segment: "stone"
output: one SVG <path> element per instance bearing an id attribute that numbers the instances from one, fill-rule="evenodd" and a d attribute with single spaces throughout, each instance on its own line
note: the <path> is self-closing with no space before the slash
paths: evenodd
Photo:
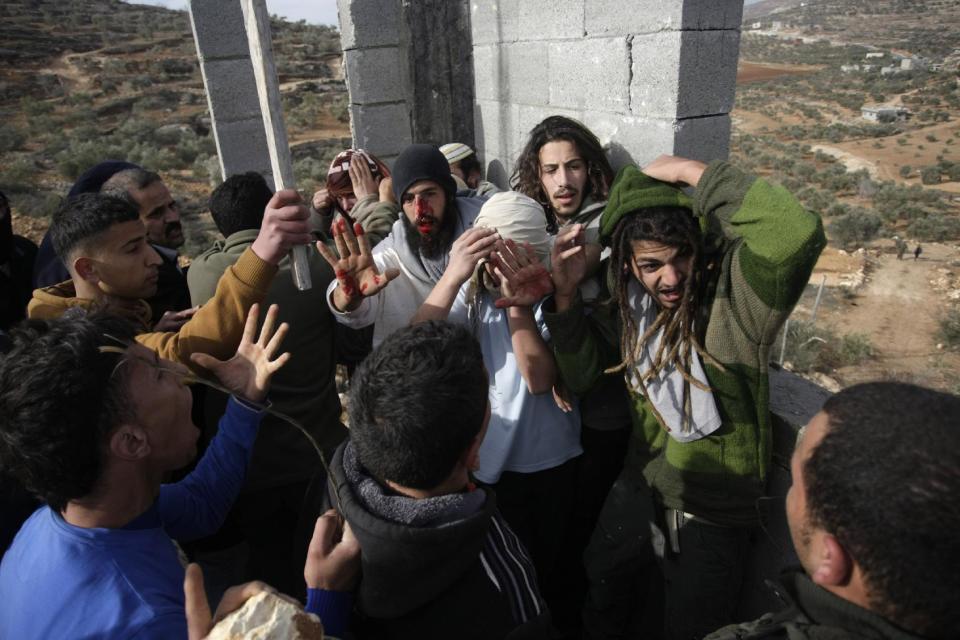
<path id="1" fill-rule="evenodd" d="M 382 102 L 400 101 L 404 99 L 406 94 L 405 83 L 406 60 L 398 47 L 380 47 L 382 48 L 348 50 L 344 54 L 346 74 L 351 102 L 358 104 L 366 104 Z"/>
<path id="2" fill-rule="evenodd" d="M 350 105 L 351 127 L 354 147 L 366 149 L 378 156 L 398 155 L 404 148 L 412 143 L 410 116 L 406 103 L 391 103 L 387 104 L 360 106 Z"/>
<path id="3" fill-rule="evenodd" d="M 519 20 L 521 0 L 472 0 L 470 5 L 472 40 L 474 45 L 510 42 L 516 41 L 519 36 Z"/>
<path id="4" fill-rule="evenodd" d="M 218 58 L 249 57 L 249 52 L 241 5 L 237 0 L 191 0 L 189 8 L 190 18 L 200 62 Z"/>
<path id="5" fill-rule="evenodd" d="M 739 29 L 742 17 L 743 0 L 633 0 L 626 11 L 622 0 L 592 0 L 585 4 L 584 28 L 588 37 L 648 33 L 663 31 L 694 30 Z"/>
<path id="6" fill-rule="evenodd" d="M 286 640 L 323 640 L 324 636 L 322 623 L 316 615 L 304 612 L 301 608 L 273 593 L 262 592 L 244 602 L 244 606 L 230 614 L 216 625 L 205 640 L 266 640 L 274 638 L 282 638 Z"/>
<path id="7" fill-rule="evenodd" d="M 522 0 L 519 4 L 519 27 L 518 40 L 539 40 L 582 39 L 584 35 L 584 8 L 585 0 Z"/>
<path id="8" fill-rule="evenodd" d="M 398 45 L 400 41 L 400 0 L 337 0 L 342 49 L 346 51 L 351 49 L 390 45 Z"/>
<path id="9" fill-rule="evenodd" d="M 549 46 L 549 105 L 563 108 L 600 110 L 618 113 L 628 113 L 630 97 L 630 65 L 627 37 L 589 39 L 566 42 L 551 42 Z"/>
<path id="10" fill-rule="evenodd" d="M 212 115 L 216 124 L 248 119 L 252 117 L 261 117 L 260 104 L 257 92 L 254 74 L 250 59 L 246 58 L 214 60 L 203 63 L 202 70 L 206 91 L 212 107 Z"/>
<path id="11" fill-rule="evenodd" d="M 214 132 L 223 178 L 252 170 L 272 177 L 272 172 L 262 118 L 258 114 L 256 118 L 240 121 L 220 123 L 215 123 Z"/>
<path id="12" fill-rule="evenodd" d="M 729 113 L 733 106 L 739 43 L 739 31 L 670 31 L 632 37 L 630 55 L 632 61 L 630 87 L 630 112 L 644 117 L 683 118 Z"/>

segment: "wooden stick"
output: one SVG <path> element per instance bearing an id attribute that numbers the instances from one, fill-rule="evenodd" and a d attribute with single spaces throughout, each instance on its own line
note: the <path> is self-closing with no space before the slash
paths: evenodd
<path id="1" fill-rule="evenodd" d="M 241 0 L 250 53 L 264 125 L 270 160 L 276 189 L 295 189 L 295 182 L 291 156 L 284 121 L 279 88 L 272 50 L 269 16 L 264 0 Z M 305 245 L 294 246 L 291 252 L 292 274 L 298 290 L 309 290 L 312 286 L 309 264 L 309 247 Z"/>

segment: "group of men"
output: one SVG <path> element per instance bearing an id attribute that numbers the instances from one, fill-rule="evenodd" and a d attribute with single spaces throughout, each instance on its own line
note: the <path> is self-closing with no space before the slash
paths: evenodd
<path id="1" fill-rule="evenodd" d="M 213 600 L 232 582 L 257 578 L 304 600 L 330 633 L 359 637 L 596 638 L 808 637 L 947 638 L 959 630 L 956 526 L 960 443 L 954 429 L 960 398 L 895 382 L 861 385 L 837 393 L 803 431 L 793 459 L 787 518 L 802 569 L 782 576 L 791 605 L 756 622 L 735 626 L 740 587 L 770 469 L 772 441 L 767 364 L 771 344 L 805 287 L 825 240 L 820 220 L 783 189 L 718 160 L 709 164 L 668 156 L 614 173 L 596 136 L 578 121 L 554 115 L 534 127 L 506 192 L 480 180 L 480 165 L 467 145 L 410 145 L 395 161 L 377 207 L 336 214 L 317 231 L 298 193 L 272 191 L 259 174 L 231 175 L 210 197 L 210 211 L 223 237 L 182 273 L 175 253 L 183 238 L 175 203 L 157 174 L 115 163 L 89 171 L 55 217 L 48 236 L 69 278 L 37 290 L 0 366 L 0 466 L 44 503 L 23 526 L 0 564 L 0 636 L 187 637 L 182 569 L 174 544 L 204 567 Z M 349 435 L 342 422 L 335 373 L 345 332 L 372 327 L 372 345 L 348 384 Z M 289 275 L 288 249 L 313 242 L 311 291 L 298 292 Z M 192 400 L 185 383 L 212 376 L 233 399 L 210 392 Z M 193 468 L 199 434 L 193 416 L 201 423 L 203 455 Z"/>

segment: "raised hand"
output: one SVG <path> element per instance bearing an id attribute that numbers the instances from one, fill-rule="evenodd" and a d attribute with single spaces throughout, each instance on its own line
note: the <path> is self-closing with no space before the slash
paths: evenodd
<path id="1" fill-rule="evenodd" d="M 705 164 L 699 161 L 670 155 L 661 155 L 641 169 L 644 174 L 661 181 L 670 183 L 696 186 L 706 168 Z"/>
<path id="2" fill-rule="evenodd" d="M 304 570 L 305 583 L 310 588 L 332 591 L 347 591 L 354 587 L 359 577 L 361 548 L 348 523 L 341 524 L 341 518 L 335 510 L 331 509 L 317 519 L 314 532 L 308 550 Z"/>
<path id="3" fill-rule="evenodd" d="M 368 195 L 378 193 L 378 187 L 376 179 L 374 178 L 367 162 L 363 157 L 358 154 L 354 154 L 349 165 L 349 175 L 352 185 L 354 194 L 358 200 Z"/>
<path id="4" fill-rule="evenodd" d="M 364 297 L 374 296 L 399 274 L 399 269 L 389 269 L 381 275 L 374 261 L 369 244 L 359 223 L 355 224 L 353 234 L 346 220 L 341 218 L 334 225 L 332 230 L 337 251 L 336 255 L 322 242 L 316 242 L 317 249 L 333 269 L 338 282 L 333 301 L 336 308 L 341 311 L 351 311 L 357 308 Z"/>
<path id="5" fill-rule="evenodd" d="M 554 285 L 548 271 L 540 262 L 530 243 L 524 243 L 521 248 L 512 240 L 503 241 L 498 241 L 491 259 L 495 264 L 495 270 L 501 281 L 501 291 L 504 295 L 494 303 L 497 308 L 516 307 L 531 307 L 554 291 Z"/>
<path id="6" fill-rule="evenodd" d="M 255 336 L 259 314 L 259 304 L 253 304 L 248 314 L 243 336 L 236 353 L 230 360 L 222 361 L 204 353 L 194 353 L 190 356 L 192 362 L 211 371 L 232 394 L 256 403 L 262 402 L 266 396 L 271 376 L 289 360 L 291 354 L 285 353 L 273 359 L 290 326 L 283 322 L 275 331 L 275 326 L 278 313 L 278 305 L 272 305 L 267 313 L 259 337 Z"/>
<path id="7" fill-rule="evenodd" d="M 396 204 L 396 199 L 393 193 L 392 184 L 392 177 L 385 177 L 381 179 L 378 187 L 379 191 L 379 202 L 391 202 Z"/>
<path id="8" fill-rule="evenodd" d="M 327 189 L 323 188 L 315 192 L 312 199 L 313 208 L 319 212 L 325 211 L 331 207 L 334 200 Z"/>
<path id="9" fill-rule="evenodd" d="M 458 286 L 470 279 L 479 262 L 490 255 L 499 239 L 499 235 L 495 229 L 483 227 L 474 227 L 465 232 L 452 243 L 449 255 L 449 261 L 442 277 Z"/>
<path id="10" fill-rule="evenodd" d="M 574 294 L 578 286 L 586 275 L 587 267 L 584 246 L 584 229 L 582 224 L 574 224 L 561 229 L 557 235 L 551 251 L 551 264 L 552 270 L 551 277 L 556 290 L 556 297 L 571 298 Z"/>
<path id="11" fill-rule="evenodd" d="M 308 221 L 309 214 L 299 194 L 294 190 L 278 190 L 267 204 L 259 233 L 251 248 L 261 259 L 276 266 L 294 245 L 307 244 L 313 241 Z"/>

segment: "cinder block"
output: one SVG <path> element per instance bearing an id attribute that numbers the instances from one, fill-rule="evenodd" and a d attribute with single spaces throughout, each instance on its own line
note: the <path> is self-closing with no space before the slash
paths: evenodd
<path id="1" fill-rule="evenodd" d="M 249 51 L 241 5 L 239 0 L 191 0 L 189 6 L 191 23 L 200 62 L 219 58 L 249 57 Z"/>
<path id="2" fill-rule="evenodd" d="M 603 146 L 615 171 L 629 163 L 642 165 L 652 160 L 661 154 L 668 154 L 674 151 L 675 120 L 637 117 L 590 110 L 584 113 L 584 122 L 597 136 Z"/>
<path id="3" fill-rule="evenodd" d="M 584 0 L 523 0 L 519 4 L 519 40 L 537 40 L 578 39 L 584 37 Z M 622 4 L 619 11 L 624 12 L 626 8 Z"/>
<path id="4" fill-rule="evenodd" d="M 630 65 L 627 39 L 622 37 L 591 39 L 550 43 L 549 54 L 549 106 L 583 110 L 590 109 L 626 113 L 629 109 L 630 87 Z"/>
<path id="5" fill-rule="evenodd" d="M 404 148 L 412 143 L 411 122 L 408 107 L 405 103 L 366 105 L 350 105 L 351 125 L 354 147 L 364 148 L 379 156 L 398 155 Z"/>
<path id="6" fill-rule="evenodd" d="M 519 138 L 518 143 L 515 147 L 518 153 L 525 147 L 530 135 L 531 130 L 549 116 L 559 115 L 568 117 L 583 122 L 583 112 L 576 110 L 566 109 L 544 106 L 520 105 L 519 110 Z"/>
<path id="7" fill-rule="evenodd" d="M 503 160 L 505 165 L 511 164 L 521 137 L 519 127 L 519 105 L 494 101 L 478 100 L 475 105 L 474 113 L 475 137 L 478 148 L 482 148 L 486 156 L 499 158 Z"/>
<path id="8" fill-rule="evenodd" d="M 501 45 L 500 49 L 506 73 L 501 75 L 500 89 L 502 94 L 498 99 L 521 104 L 542 105 L 548 97 L 550 88 L 548 68 L 549 46 L 548 42 L 518 42 Z"/>
<path id="9" fill-rule="evenodd" d="M 201 66 L 206 89 L 213 110 L 212 115 L 215 120 L 222 122 L 228 122 L 262 117 L 252 65 L 249 58 L 221 59 L 204 62 Z"/>
<path id="10" fill-rule="evenodd" d="M 399 101 L 406 99 L 406 60 L 398 47 L 387 47 L 383 48 L 347 50 L 344 54 L 346 77 L 351 102 L 358 104 Z"/>
<path id="11" fill-rule="evenodd" d="M 341 39 L 342 50 L 399 44 L 402 22 L 400 12 L 400 0 L 337 0 Z"/>
<path id="12" fill-rule="evenodd" d="M 474 78 L 474 84 L 475 100 L 500 100 L 502 70 L 501 47 L 497 44 L 473 46 Z"/>
<path id="13" fill-rule="evenodd" d="M 221 165 L 225 177 L 249 171 L 256 171 L 270 176 L 272 172 L 262 118 L 258 117 L 240 121 L 228 122 L 219 122 L 214 118 L 214 133 Z"/>
<path id="14" fill-rule="evenodd" d="M 475 45 L 517 41 L 519 34 L 519 17 L 521 0 L 474 0 L 470 3 L 472 40 Z"/>
<path id="15" fill-rule="evenodd" d="M 676 124 L 676 133 L 673 154 L 679 156 L 691 158 L 707 162 L 717 159 L 726 159 L 729 155 L 731 124 L 730 116 L 725 114 L 716 116 L 679 120 Z"/>
<path id="16" fill-rule="evenodd" d="M 630 110 L 634 115 L 663 118 L 683 118 L 728 113 L 733 107 L 739 40 L 739 31 L 674 31 L 634 36 L 631 43 L 632 75 L 630 90 Z"/>
<path id="17" fill-rule="evenodd" d="M 629 10 L 624 10 L 623 0 L 591 0 L 585 3 L 585 27 L 587 37 L 652 33 L 660 31 L 681 30 L 739 29 L 742 16 L 743 0 L 635 0 L 631 2 Z"/>

